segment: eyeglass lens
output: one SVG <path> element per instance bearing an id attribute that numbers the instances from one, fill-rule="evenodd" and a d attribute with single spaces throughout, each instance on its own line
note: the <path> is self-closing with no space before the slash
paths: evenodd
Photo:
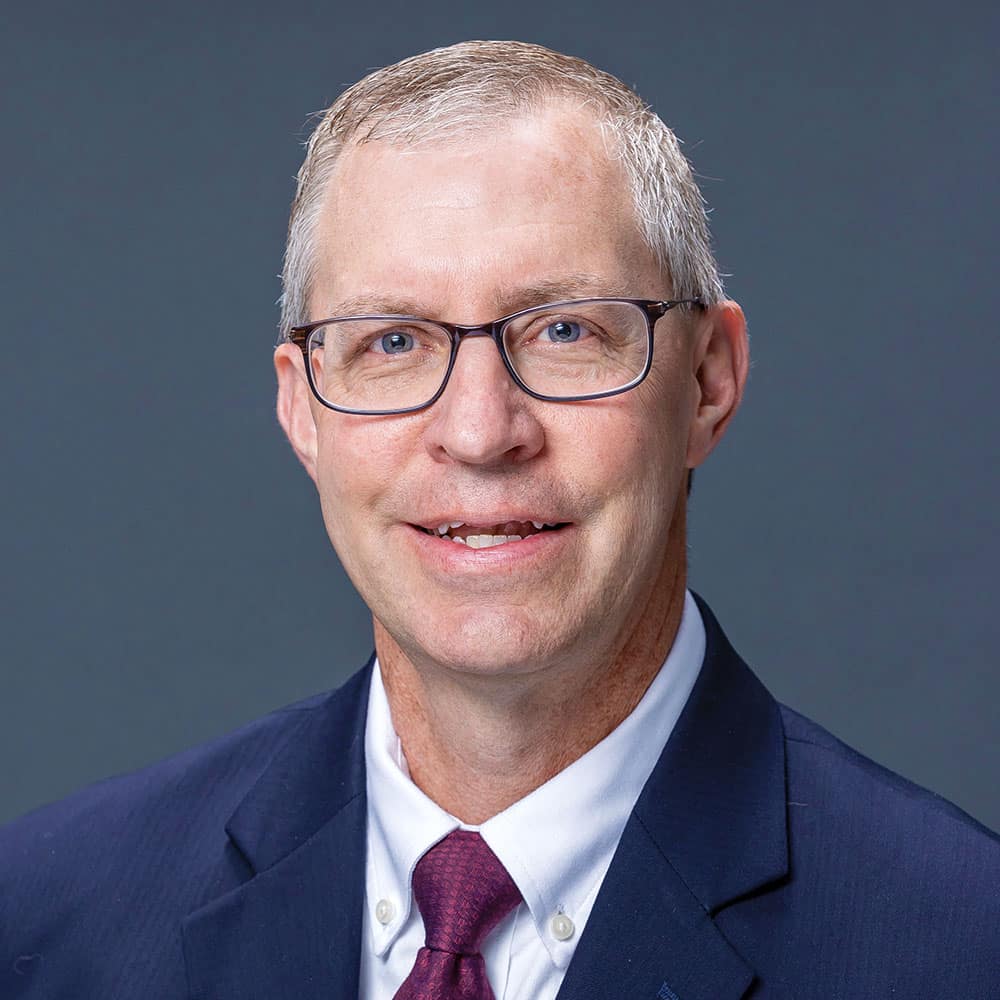
<path id="1" fill-rule="evenodd" d="M 573 397 L 610 392 L 628 386 L 644 372 L 649 348 L 648 324 L 644 311 L 635 304 L 617 301 L 600 301 L 539 308 L 515 316 L 503 329 L 503 345 L 513 370 L 529 390 L 548 397 Z M 446 377 L 453 344 L 447 330 L 430 321 L 388 318 L 350 318 L 327 323 L 311 332 L 308 343 L 309 362 L 316 391 L 331 405 L 354 410 L 404 409 L 423 405 L 435 396 Z"/>

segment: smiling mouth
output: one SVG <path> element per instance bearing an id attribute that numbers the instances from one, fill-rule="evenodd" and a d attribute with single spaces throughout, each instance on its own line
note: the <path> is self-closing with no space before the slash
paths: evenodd
<path id="1" fill-rule="evenodd" d="M 474 525 L 459 521 L 443 523 L 433 528 L 415 525 L 420 530 L 429 535 L 442 539 L 449 539 L 457 544 L 462 544 L 472 548 L 484 548 L 518 542 L 533 535 L 558 530 L 566 526 L 568 522 L 549 523 L 536 521 L 511 521 L 487 525 Z"/>

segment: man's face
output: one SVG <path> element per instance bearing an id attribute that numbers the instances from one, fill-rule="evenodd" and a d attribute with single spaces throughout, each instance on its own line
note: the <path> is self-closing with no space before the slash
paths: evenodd
<path id="1" fill-rule="evenodd" d="M 345 568 L 377 619 L 414 663 L 431 661 L 460 671 L 526 673 L 614 655 L 645 616 L 663 614 L 657 597 L 673 577 L 667 538 L 683 489 L 697 388 L 692 359 L 692 320 L 676 309 L 658 322 L 652 372 L 640 387 L 613 398 L 558 404 L 532 399 L 513 384 L 491 339 L 464 340 L 447 388 L 439 401 L 421 412 L 383 417 L 345 415 L 325 409 L 299 388 L 299 423 L 314 422 L 316 435 L 298 450 L 316 481 L 329 534 Z M 638 234 L 626 181 L 604 150 L 597 126 L 575 112 L 554 110 L 467 142 L 404 148 L 375 141 L 346 150 L 333 179 L 319 224 L 318 271 L 309 302 L 310 319 L 358 313 L 404 313 L 465 324 L 484 323 L 518 309 L 560 299 L 589 296 L 670 297 L 662 273 Z M 464 523 L 460 533 L 504 534 L 512 521 L 524 532 L 532 522 L 561 525 L 513 542 L 479 549 L 437 536 L 437 525 Z"/>

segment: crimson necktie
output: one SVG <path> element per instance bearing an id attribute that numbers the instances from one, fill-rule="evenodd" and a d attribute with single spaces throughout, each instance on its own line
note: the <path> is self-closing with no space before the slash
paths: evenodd
<path id="1" fill-rule="evenodd" d="M 422 856 L 415 867 L 412 880 L 413 893 L 425 925 L 425 945 L 419 950 L 412 970 L 395 995 L 395 1000 L 496 1000 L 487 978 L 481 945 L 492 930 L 521 900 L 520 892 L 502 864 L 477 832 L 455 830 Z"/>

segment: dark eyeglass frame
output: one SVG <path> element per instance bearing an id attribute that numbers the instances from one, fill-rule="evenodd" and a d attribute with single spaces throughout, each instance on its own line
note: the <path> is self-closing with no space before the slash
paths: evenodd
<path id="1" fill-rule="evenodd" d="M 460 343 L 468 337 L 487 336 L 494 341 L 508 374 L 519 388 L 533 398 L 550 402 L 576 402 L 610 397 L 632 390 L 645 379 L 651 368 L 653 353 L 655 323 L 670 310 L 683 304 L 704 308 L 703 299 L 697 297 L 675 300 L 653 300 L 611 297 L 595 297 L 554 302 L 526 308 L 485 324 L 473 325 L 455 324 L 407 315 L 371 315 L 332 317 L 291 328 L 285 342 L 292 343 L 301 349 L 310 388 L 318 401 L 331 410 L 354 415 L 380 416 L 418 412 L 434 404 L 444 392 L 455 364 Z M 595 393 L 569 396 L 553 396 L 536 392 L 526 385 L 516 372 L 503 343 L 503 333 L 511 322 L 527 314 L 591 304 L 628 304 L 638 307 L 646 319 L 648 340 L 645 367 L 632 381 L 620 387 Z M 309 337 L 315 330 L 329 324 L 348 320 L 409 321 L 435 326 L 447 334 L 451 343 L 448 365 L 438 389 L 427 401 L 418 405 L 394 409 L 356 409 L 332 404 L 322 396 L 315 384 L 309 358 Z"/>

